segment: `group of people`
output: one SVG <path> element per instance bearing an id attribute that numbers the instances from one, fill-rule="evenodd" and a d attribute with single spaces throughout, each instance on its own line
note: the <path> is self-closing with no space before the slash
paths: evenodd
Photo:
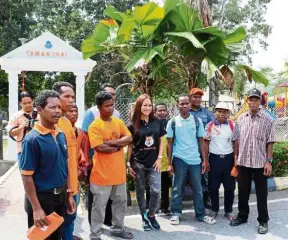
<path id="1" fill-rule="evenodd" d="M 131 115 L 131 123 L 126 127 L 115 107 L 115 87 L 105 83 L 95 97 L 95 106 L 87 110 L 81 128 L 75 128 L 78 115 L 73 86 L 65 82 L 54 83 L 53 90 L 45 90 L 39 93 L 34 103 L 38 113 L 37 121 L 32 129 L 27 129 L 30 120 L 23 118 L 24 112 L 32 116 L 33 108 L 33 98 L 27 93 L 23 93 L 20 97 L 21 110 L 11 118 L 7 128 L 11 137 L 16 137 L 19 141 L 18 146 L 19 166 L 25 190 L 25 208 L 28 218 L 28 227 L 49 225 L 45 215 L 55 212 L 64 218 L 64 223 L 51 235 L 49 239 L 81 239 L 73 234 L 79 199 L 79 178 L 89 177 L 88 208 L 88 220 L 90 224 L 90 239 L 101 239 L 101 229 L 103 224 L 111 227 L 111 235 L 125 239 L 133 239 L 133 234 L 125 229 L 124 220 L 127 203 L 126 177 L 129 173 L 135 181 L 137 203 L 142 219 L 143 231 L 158 230 L 162 229 L 155 216 L 160 209 L 165 215 L 171 215 L 170 221 L 171 225 L 178 225 L 182 218 L 182 203 L 187 183 L 191 186 L 196 220 L 209 224 L 215 224 L 219 209 L 219 189 L 222 182 L 224 189 L 224 209 L 231 226 L 237 226 L 247 222 L 249 211 L 248 201 L 251 190 L 251 181 L 255 180 L 258 210 L 258 233 L 263 234 L 267 233 L 269 219 L 267 205 L 267 178 L 272 172 L 272 154 L 275 135 L 273 121 L 260 109 L 261 93 L 258 89 L 249 90 L 247 99 L 249 111 L 240 116 L 236 124 L 228 119 L 230 111 L 227 103 L 221 102 L 216 105 L 214 114 L 201 106 L 203 91 L 197 88 L 191 89 L 190 94 L 179 96 L 177 104 L 180 113 L 168 121 L 168 109 L 164 103 L 153 104 L 152 98 L 145 93 L 138 97 Z M 238 216 L 233 215 L 234 192 L 236 177 L 238 181 Z M 126 160 L 124 147 L 128 155 Z M 210 208 L 208 214 L 205 208 Z M 169 191 L 172 186 L 171 197 Z"/>

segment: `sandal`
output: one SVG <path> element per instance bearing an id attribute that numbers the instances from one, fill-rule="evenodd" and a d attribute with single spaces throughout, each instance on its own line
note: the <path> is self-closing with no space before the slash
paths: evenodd
<path id="1" fill-rule="evenodd" d="M 208 224 L 212 224 L 211 225 L 216 223 L 216 220 L 212 217 L 208 216 L 204 216 L 203 220 L 202 221 Z"/>
<path id="2" fill-rule="evenodd" d="M 172 216 L 170 219 L 170 224 L 173 225 L 179 225 L 180 219 L 180 217 L 178 216 Z"/>
<path id="3" fill-rule="evenodd" d="M 234 214 L 231 212 L 229 213 L 225 213 L 224 216 L 225 217 L 230 221 L 232 221 L 236 218 Z"/>
<path id="4" fill-rule="evenodd" d="M 123 231 L 118 233 L 118 232 L 116 233 L 112 232 L 111 235 L 115 237 L 118 237 L 124 239 L 133 239 L 133 234 L 130 232 L 123 230 Z"/>
<path id="5" fill-rule="evenodd" d="M 218 212 L 211 210 L 209 214 L 209 216 L 215 219 L 218 215 Z"/>

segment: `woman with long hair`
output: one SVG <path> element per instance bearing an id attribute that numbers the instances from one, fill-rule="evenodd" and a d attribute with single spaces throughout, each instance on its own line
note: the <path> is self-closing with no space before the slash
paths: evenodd
<path id="1" fill-rule="evenodd" d="M 132 114 L 131 123 L 129 127 L 133 137 L 133 143 L 128 148 L 128 169 L 131 176 L 135 179 L 136 191 L 136 196 L 141 216 L 142 216 L 143 228 L 145 231 L 154 230 L 160 230 L 160 226 L 155 217 L 155 213 L 159 206 L 161 191 L 161 162 L 163 150 L 163 137 L 166 133 L 164 124 L 154 116 L 152 98 L 146 94 L 142 94 L 137 98 L 134 110 Z M 146 201 L 144 196 L 146 183 L 150 190 L 150 197 L 149 208 L 146 210 Z"/>

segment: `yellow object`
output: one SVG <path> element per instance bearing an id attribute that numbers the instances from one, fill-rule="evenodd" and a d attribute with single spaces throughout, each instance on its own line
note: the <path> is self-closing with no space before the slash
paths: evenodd
<path id="1" fill-rule="evenodd" d="M 231 120 L 235 122 L 241 114 L 246 113 L 244 112 L 248 111 L 247 96 L 245 96 L 244 99 L 244 103 L 242 108 L 234 115 L 230 117 L 230 121 Z"/>
<path id="2" fill-rule="evenodd" d="M 168 164 L 167 163 L 167 155 L 166 153 L 167 139 L 165 135 L 163 138 L 163 147 L 162 162 L 162 166 L 161 171 L 163 172 L 167 171 Z"/>
<path id="3" fill-rule="evenodd" d="M 78 163 L 78 153 L 77 155 L 78 148 L 77 141 L 74 130 L 72 126 L 70 121 L 66 118 L 65 117 L 61 117 L 58 122 L 57 126 L 65 135 L 67 143 L 68 157 L 68 164 L 69 178 L 70 184 L 73 190 L 73 195 L 77 194 L 78 192 L 78 173 L 77 169 Z"/>

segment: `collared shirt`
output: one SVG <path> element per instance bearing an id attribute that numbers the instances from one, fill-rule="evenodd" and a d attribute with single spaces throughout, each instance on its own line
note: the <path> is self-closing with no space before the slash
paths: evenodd
<path id="1" fill-rule="evenodd" d="M 150 168 L 153 166 L 158 157 L 159 151 L 160 138 L 166 134 L 165 126 L 165 122 L 158 119 L 152 119 L 147 122 L 143 120 L 141 120 L 140 128 L 136 133 L 133 125 L 129 126 L 130 131 L 133 136 L 133 148 L 130 161 L 132 162 L 135 161 L 140 163 L 144 165 L 145 167 Z"/>
<path id="2" fill-rule="evenodd" d="M 216 120 L 215 120 L 208 123 L 205 128 L 206 133 L 205 140 L 206 140 L 210 141 L 209 146 L 209 152 L 218 155 L 224 155 L 232 153 L 234 151 L 233 148 L 232 135 L 233 137 L 233 128 L 232 130 L 233 123 L 231 122 L 231 127 L 228 121 L 222 124 Z"/>
<path id="3" fill-rule="evenodd" d="M 93 157 L 93 166 L 90 177 L 90 182 L 100 186 L 110 186 L 122 184 L 126 182 L 126 172 L 124 152 L 123 147 L 119 151 L 112 153 L 105 153 L 97 152 Z M 131 135 L 129 131 L 125 125 L 122 120 L 111 116 L 111 121 L 103 121 L 100 117 L 93 121 L 88 130 L 89 138 L 91 147 L 94 148 L 102 144 L 106 141 L 117 139 L 124 136 L 129 136 Z"/>
<path id="4" fill-rule="evenodd" d="M 66 118 L 65 117 L 61 117 L 58 122 L 57 126 L 65 135 L 67 143 L 68 153 L 68 160 L 69 178 L 70 184 L 73 190 L 73 195 L 77 194 L 78 192 L 78 172 L 77 168 L 78 164 L 78 155 L 77 140 L 75 134 L 75 132 L 72 126 L 70 121 Z"/>
<path id="5" fill-rule="evenodd" d="M 23 143 L 23 149 L 19 163 L 20 167 L 19 167 L 22 175 L 32 175 L 33 177 L 36 189 L 37 192 L 41 191 L 50 190 L 59 187 L 63 187 L 66 183 L 68 175 L 68 158 L 67 145 L 65 135 L 57 130 L 51 130 L 44 127 L 38 123 L 36 123 L 33 129 L 26 136 L 22 143 Z"/>
<path id="6" fill-rule="evenodd" d="M 266 148 L 267 144 L 275 142 L 275 136 L 274 121 L 267 115 L 261 109 L 256 115 L 252 117 L 249 112 L 245 113 L 238 118 L 235 128 L 233 137 L 233 141 L 235 140 L 239 140 L 239 150 L 238 165 L 253 168 L 263 168 L 267 158 L 267 152 Z"/>
<path id="7" fill-rule="evenodd" d="M 24 115 L 25 112 L 22 110 L 21 110 L 13 114 L 8 123 L 6 127 L 7 132 L 9 133 L 12 129 L 12 128 L 17 127 L 21 124 L 26 120 L 26 117 Z M 21 153 L 22 149 L 22 142 L 20 141 L 23 137 L 24 131 L 24 129 L 18 133 L 15 137 L 15 138 L 17 141 L 17 153 Z"/>
<path id="8" fill-rule="evenodd" d="M 215 118 L 211 111 L 208 110 L 208 109 L 201 107 L 196 111 L 192 109 L 190 109 L 190 113 L 193 115 L 194 115 L 199 118 L 200 118 L 204 126 L 206 126 L 209 122 L 214 120 Z"/>
<path id="9" fill-rule="evenodd" d="M 181 159 L 190 165 L 195 165 L 200 164 L 201 160 L 199 150 L 198 141 L 197 137 L 204 137 L 205 135 L 204 127 L 202 123 L 201 119 L 198 118 L 199 122 L 199 128 L 196 134 L 196 126 L 194 117 L 191 115 L 185 119 L 179 115 L 175 117 L 175 136 L 173 146 L 173 154 L 172 152 L 173 157 L 177 157 Z M 174 136 L 172 125 L 172 118 L 168 123 L 166 128 L 167 132 L 167 138 L 173 138 Z"/>

